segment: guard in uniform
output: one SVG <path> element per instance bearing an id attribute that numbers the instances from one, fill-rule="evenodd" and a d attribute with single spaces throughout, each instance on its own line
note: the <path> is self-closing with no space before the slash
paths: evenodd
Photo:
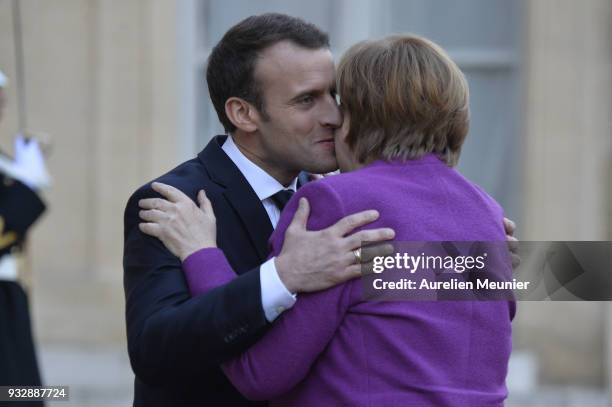
<path id="1" fill-rule="evenodd" d="M 27 140 L 20 136 L 15 139 L 15 160 L 0 151 L 0 386 L 40 386 L 41 381 L 32 334 L 28 300 L 26 293 L 18 279 L 18 260 L 27 231 L 46 209 L 37 191 L 48 183 L 48 177 L 41 152 L 36 140 Z M 7 79 L 0 70 L 0 120 L 5 99 L 4 90 Z M 16 406 L 20 405 L 35 406 L 43 406 L 42 402 L 0 402 L 0 406 Z"/>
<path id="2" fill-rule="evenodd" d="M 41 385 L 40 377 L 37 365 L 31 331 L 31 324 L 27 297 L 24 290 L 17 280 L 17 256 L 27 230 L 44 211 L 45 206 L 37 194 L 21 182 L 13 179 L 4 174 L 0 174 L 0 385 Z"/>

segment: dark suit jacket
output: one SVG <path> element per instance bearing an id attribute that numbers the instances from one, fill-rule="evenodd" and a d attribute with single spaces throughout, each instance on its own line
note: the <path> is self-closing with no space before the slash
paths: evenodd
<path id="1" fill-rule="evenodd" d="M 217 245 L 223 250 L 234 269 L 240 276 L 230 283 L 201 296 L 191 298 L 183 273 L 180 260 L 169 252 L 159 240 L 141 233 L 139 229 L 138 199 L 160 196 L 147 184 L 138 189 L 128 200 L 124 220 L 124 285 L 126 297 L 126 315 L 129 357 L 135 374 L 135 406 L 257 405 L 243 398 L 224 376 L 219 367 L 220 362 L 244 351 L 260 337 L 268 326 L 261 304 L 259 265 L 265 261 L 268 253 L 267 242 L 272 230 L 268 215 L 256 194 L 238 169 L 221 149 L 225 136 L 216 136 L 197 157 L 180 165 L 156 180 L 178 188 L 194 200 L 198 191 L 204 189 L 213 206 L 217 220 Z"/>
<path id="2" fill-rule="evenodd" d="M 8 253 L 21 244 L 30 226 L 41 216 L 45 209 L 44 203 L 36 193 L 25 185 L 18 181 L 8 177 L 4 174 L 0 172 L 0 257 Z"/>
<path id="3" fill-rule="evenodd" d="M 0 386 L 12 385 L 17 386 L 40 386 L 41 382 L 32 335 L 28 301 L 26 293 L 18 282 L 0 280 Z M 0 258 L 19 249 L 31 225 L 41 216 L 45 209 L 45 205 L 36 192 L 20 182 L 12 179 L 0 172 Z M 11 405 L 43 406 L 43 402 L 5 402 Z"/>

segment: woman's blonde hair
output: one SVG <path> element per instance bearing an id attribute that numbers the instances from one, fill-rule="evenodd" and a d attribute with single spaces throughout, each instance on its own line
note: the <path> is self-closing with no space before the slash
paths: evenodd
<path id="1" fill-rule="evenodd" d="M 431 152 L 435 153 L 451 167 L 457 164 L 461 147 L 469 129 L 469 95 L 467 83 L 463 74 L 457 66 L 439 46 L 424 38 L 414 35 L 393 35 L 380 40 L 361 42 L 351 47 L 342 57 L 338 67 L 337 84 L 342 106 L 350 115 L 350 126 L 346 141 L 360 162 L 366 163 L 379 159 L 414 159 Z"/>

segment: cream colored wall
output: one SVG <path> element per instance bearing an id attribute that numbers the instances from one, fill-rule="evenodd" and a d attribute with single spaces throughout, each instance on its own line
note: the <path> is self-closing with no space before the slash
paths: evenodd
<path id="1" fill-rule="evenodd" d="M 124 341 L 122 274 L 122 215 L 125 203 L 132 191 L 147 180 L 172 168 L 178 161 L 178 110 L 175 3 L 170 1 L 108 0 L 21 0 L 27 88 L 27 110 L 30 128 L 43 131 L 52 135 L 53 147 L 48 163 L 55 184 L 45 195 L 50 210 L 33 231 L 30 241 L 30 260 L 34 277 L 33 304 L 38 337 L 41 342 L 60 343 L 103 343 Z M 0 66 L 11 78 L 15 77 L 11 6 L 11 0 L 0 0 Z M 15 88 L 13 80 L 8 95 L 10 102 L 0 132 L 2 146 L 10 150 L 12 134 L 17 130 Z"/>
<path id="2" fill-rule="evenodd" d="M 137 186 L 176 165 L 188 144 L 180 133 L 179 59 L 176 48 L 178 32 L 176 2 L 169 0 L 19 0 L 22 8 L 30 128 L 51 133 L 55 144 L 48 163 L 55 182 L 48 194 L 49 212 L 32 233 L 30 257 L 34 276 L 33 300 L 36 328 L 40 342 L 54 344 L 121 344 L 125 341 L 121 279 L 122 213 L 126 199 Z M 612 199 L 611 174 L 612 39 L 612 4 L 607 0 L 525 0 L 525 113 L 523 219 L 520 235 L 521 239 L 610 239 L 612 230 L 610 211 Z M 611 311 L 599 303 L 521 303 L 515 325 L 515 347 L 534 350 L 540 359 L 543 380 L 561 383 L 567 381 L 601 385 L 612 363 L 604 358 L 612 344 L 603 329 L 611 330 Z M 0 0 L 0 68 L 14 79 L 14 57 L 10 0 Z M 0 127 L 0 144 L 7 150 L 17 125 L 14 85 L 9 90 L 10 103 Z"/>
<path id="3" fill-rule="evenodd" d="M 524 240 L 609 240 L 611 236 L 612 217 L 608 199 L 612 193 L 611 171 L 612 162 L 612 3 L 608 0 L 536 0 L 525 2 L 526 21 L 525 90 L 524 111 L 526 122 L 523 152 L 524 162 L 523 219 L 520 237 Z M 604 334 L 610 321 L 609 308 L 603 303 L 525 303 L 520 303 L 515 325 L 515 349 L 532 349 L 540 360 L 540 377 L 544 382 L 602 385 L 611 377 L 610 366 L 603 357 L 612 348 L 612 342 Z"/>
<path id="4" fill-rule="evenodd" d="M 540 0 L 526 2 L 528 28 L 526 64 L 526 133 L 524 152 L 526 158 L 524 212 L 524 235 L 530 239 L 569 240 L 602 240 L 609 236 L 609 210 L 606 206 L 606 195 L 610 190 L 610 162 L 612 158 L 612 128 L 611 123 L 612 91 L 612 3 L 608 0 L 588 0 L 584 2 L 569 0 Z"/>

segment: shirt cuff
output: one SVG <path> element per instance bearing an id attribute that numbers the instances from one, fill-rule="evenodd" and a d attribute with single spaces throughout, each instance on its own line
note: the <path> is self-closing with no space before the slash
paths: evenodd
<path id="1" fill-rule="evenodd" d="M 296 296 L 287 290 L 280 278 L 276 269 L 274 256 L 260 266 L 260 278 L 262 307 L 268 322 L 272 322 L 283 312 L 292 307 L 296 301 Z"/>

